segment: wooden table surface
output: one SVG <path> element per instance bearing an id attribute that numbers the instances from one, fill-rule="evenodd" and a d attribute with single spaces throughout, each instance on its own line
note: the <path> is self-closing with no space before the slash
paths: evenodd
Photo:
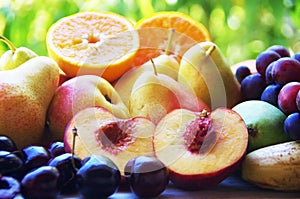
<path id="1" fill-rule="evenodd" d="M 184 191 L 175 187 L 171 182 L 167 189 L 157 198 L 161 199 L 168 198 L 193 198 L 202 199 L 232 198 L 245 199 L 262 198 L 266 199 L 275 198 L 281 199 L 282 198 L 289 198 L 300 199 L 300 192 L 288 192 L 276 191 L 264 189 L 259 188 L 251 184 L 247 183 L 241 179 L 236 175 L 232 175 L 226 179 L 217 186 L 211 189 L 202 190 L 198 191 Z M 113 194 L 110 198 L 115 199 L 139 198 L 129 191 L 125 191 L 121 189 L 117 193 Z M 81 197 L 72 195 L 63 196 L 59 199 L 78 199 Z"/>

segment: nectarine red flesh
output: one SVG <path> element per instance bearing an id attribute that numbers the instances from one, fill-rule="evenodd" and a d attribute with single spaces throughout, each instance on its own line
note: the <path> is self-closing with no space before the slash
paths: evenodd
<path id="1" fill-rule="evenodd" d="M 190 122 L 190 123 L 186 128 L 184 135 L 183 135 L 186 147 L 191 153 L 205 153 L 214 143 L 214 141 L 216 138 L 215 132 L 211 130 L 211 118 L 208 118 L 209 114 L 202 115 L 204 114 L 200 113 L 194 120 Z M 209 142 L 205 141 L 205 139 L 208 139 L 209 137 Z M 204 146 L 204 140 L 206 144 Z"/>
<path id="2" fill-rule="evenodd" d="M 197 190 L 205 188 L 210 188 L 218 184 L 236 170 L 246 152 L 248 141 L 248 134 L 247 127 L 241 116 L 231 109 L 223 108 L 217 108 L 206 116 L 204 120 L 196 119 L 203 113 L 194 112 L 184 109 L 178 109 L 169 113 L 157 124 L 154 135 L 153 143 L 155 156 L 167 166 L 170 172 L 170 179 L 174 185 L 180 188 L 188 190 Z M 190 132 L 197 128 L 197 123 L 205 126 L 204 131 L 207 127 L 207 133 L 204 138 L 199 152 L 199 145 L 197 137 L 189 138 L 189 142 L 196 143 L 195 146 L 188 148 L 186 144 L 187 131 Z"/>
<path id="3" fill-rule="evenodd" d="M 83 159 L 91 155 L 99 155 L 108 157 L 115 163 L 120 170 L 123 176 L 124 171 L 123 170 L 127 162 L 131 159 L 140 155 L 147 155 L 154 156 L 153 147 L 153 137 L 155 126 L 155 124 L 148 119 L 141 117 L 137 117 L 126 119 L 119 118 L 107 109 L 100 106 L 96 106 L 94 107 L 89 107 L 77 112 L 67 125 L 64 138 L 65 148 L 67 152 L 71 152 L 73 147 L 73 128 L 76 127 L 78 136 L 75 141 L 74 154 Z"/>
<path id="4" fill-rule="evenodd" d="M 105 125 L 100 126 L 99 130 L 95 132 L 95 137 L 99 144 L 100 145 L 101 145 L 103 150 L 106 150 L 114 154 L 117 154 L 120 148 L 125 149 L 126 145 L 134 141 L 134 139 L 128 132 L 130 128 L 130 125 L 126 125 L 126 119 L 125 121 L 121 120 L 122 121 L 112 121 L 108 123 L 104 123 Z"/>

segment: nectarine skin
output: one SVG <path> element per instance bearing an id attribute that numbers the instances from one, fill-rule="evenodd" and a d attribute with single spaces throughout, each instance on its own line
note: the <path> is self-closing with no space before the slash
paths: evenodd
<path id="1" fill-rule="evenodd" d="M 186 190 L 191 190 L 208 189 L 213 187 L 217 185 L 225 179 L 235 171 L 237 170 L 245 156 L 245 152 L 240 159 L 235 163 L 234 164 L 217 171 L 211 173 L 194 175 L 189 175 L 178 173 L 172 170 L 169 171 L 170 180 L 179 188 Z"/>

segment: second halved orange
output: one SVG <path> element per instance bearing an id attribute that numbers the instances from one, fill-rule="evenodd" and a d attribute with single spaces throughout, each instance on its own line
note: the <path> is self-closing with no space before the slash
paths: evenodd
<path id="1" fill-rule="evenodd" d="M 180 12 L 174 11 L 162 11 L 160 12 L 155 12 L 149 16 L 145 16 L 137 22 L 135 26 L 139 34 L 140 40 L 140 47 L 135 57 L 134 65 L 138 66 L 144 63 L 150 59 L 156 57 L 161 54 L 164 54 L 167 48 L 168 53 L 176 56 L 179 61 L 182 56 L 187 49 L 199 42 L 206 41 L 211 41 L 211 37 L 206 27 L 201 23 L 188 15 Z M 173 29 L 174 31 L 170 44 L 168 44 L 170 29 Z"/>

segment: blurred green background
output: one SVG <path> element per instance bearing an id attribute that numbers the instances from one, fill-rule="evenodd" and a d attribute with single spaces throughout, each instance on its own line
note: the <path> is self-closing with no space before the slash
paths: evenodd
<path id="1" fill-rule="evenodd" d="M 40 55 L 47 55 L 45 42 L 45 38 L 48 28 L 59 19 L 65 16 L 82 11 L 99 10 L 115 12 L 124 16 L 134 22 L 145 16 L 157 11 L 173 10 L 182 12 L 189 15 L 205 25 L 209 31 L 213 40 L 221 49 L 227 58 L 230 64 L 233 64 L 246 59 L 255 59 L 258 54 L 269 46 L 275 44 L 279 44 L 284 46 L 295 52 L 300 51 L 300 0 L 227 0 L 223 1 L 217 0 L 53 0 L 49 1 L 39 0 L 0 0 L 0 34 L 5 36 L 11 40 L 16 46 L 25 46 L 32 49 Z M 1 42 L 0 47 L 0 54 L 7 50 L 7 46 Z"/>

